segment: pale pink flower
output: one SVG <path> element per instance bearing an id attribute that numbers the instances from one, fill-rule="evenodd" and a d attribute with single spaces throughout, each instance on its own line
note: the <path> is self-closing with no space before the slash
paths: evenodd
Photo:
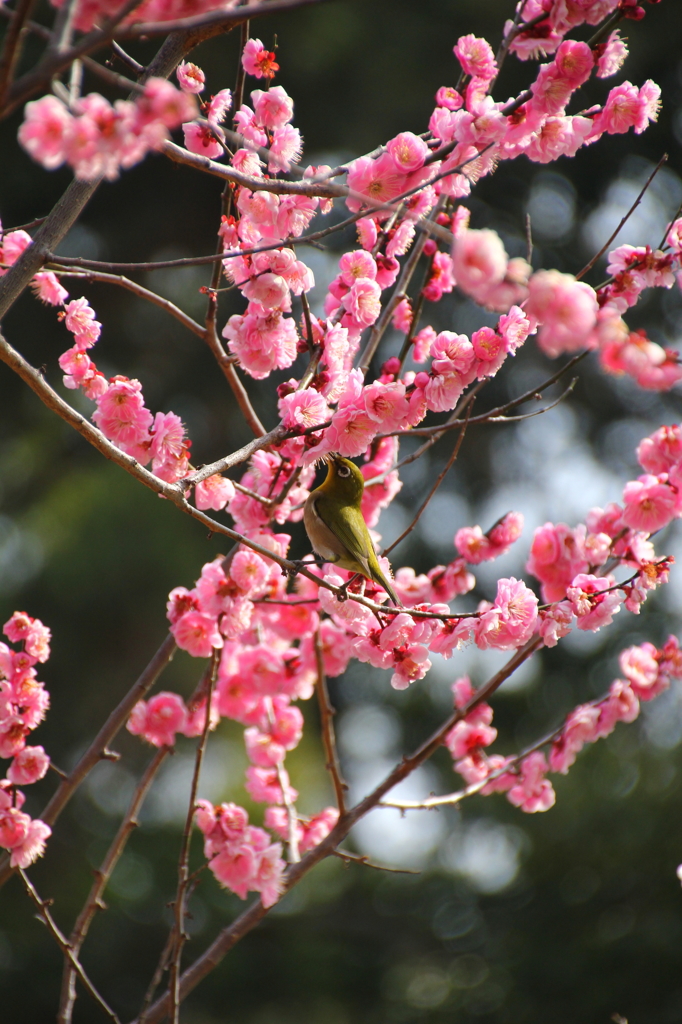
<path id="1" fill-rule="evenodd" d="M 564 352 L 573 352 L 587 345 L 596 322 L 598 307 L 596 295 L 591 287 L 569 275 L 555 270 L 541 270 L 532 275 L 529 282 L 529 296 L 525 310 L 531 321 L 542 325 L 538 336 L 538 343 L 544 352 L 552 358 Z"/>
<path id="2" fill-rule="evenodd" d="M 475 631 L 477 647 L 484 648 L 492 647 L 504 650 L 518 648 L 528 641 L 534 633 L 538 615 L 538 599 L 523 582 L 512 578 L 498 580 L 496 602 L 479 617 Z"/>
<path id="3" fill-rule="evenodd" d="M 409 331 L 412 321 L 412 310 L 409 298 L 403 298 L 397 305 L 394 310 L 392 317 L 392 324 L 395 329 L 405 334 Z"/>
<path id="4" fill-rule="evenodd" d="M 284 799 L 277 771 L 275 768 L 264 768 L 256 766 L 252 766 L 246 769 L 246 779 L 245 788 L 254 801 L 270 804 L 284 804 Z M 294 802 L 298 797 L 298 793 L 289 783 L 288 774 L 284 768 L 280 769 L 289 799 Z"/>
<path id="5" fill-rule="evenodd" d="M 267 272 L 262 273 L 246 282 L 241 289 L 243 295 L 253 303 L 258 303 L 262 308 L 258 313 L 262 316 L 267 316 L 271 310 L 290 311 L 291 307 L 290 291 L 286 281 L 283 277 L 277 274 Z"/>
<path id="6" fill-rule="evenodd" d="M 488 746 L 493 743 L 497 736 L 497 730 L 489 725 L 482 722 L 473 723 L 466 720 L 458 722 L 445 736 L 444 743 L 450 752 L 452 756 L 456 760 L 467 757 L 474 751 L 480 748 Z"/>
<path id="7" fill-rule="evenodd" d="M 180 695 L 170 692 L 161 692 L 153 697 L 147 702 L 139 701 L 133 709 L 127 724 L 128 731 L 143 738 L 153 745 L 159 747 L 174 745 L 176 733 L 184 730 L 187 720 L 187 709 Z"/>
<path id="8" fill-rule="evenodd" d="M 146 125 L 152 122 L 158 121 L 167 128 L 172 130 L 178 127 L 183 123 L 193 120 L 197 115 L 197 106 L 193 96 L 175 88 L 171 82 L 158 77 L 151 77 L 145 84 L 142 96 L 137 99 L 136 103 L 142 124 Z"/>
<path id="9" fill-rule="evenodd" d="M 211 97 L 206 113 L 207 119 L 210 125 L 217 128 L 224 120 L 228 112 L 232 106 L 232 93 L 230 89 L 223 89 Z"/>
<path id="10" fill-rule="evenodd" d="M 661 103 L 659 86 L 649 80 L 639 89 L 627 81 L 611 90 L 601 112 L 594 117 L 591 135 L 596 138 L 602 133 L 625 133 L 633 126 L 636 133 L 640 134 L 647 128 L 649 123 L 657 120 Z"/>
<path id="11" fill-rule="evenodd" d="M 367 413 L 379 426 L 382 432 L 388 432 L 405 427 L 408 414 L 408 401 L 405 394 L 405 385 L 400 382 L 384 384 L 377 382 L 364 388 L 362 396 Z"/>
<path id="12" fill-rule="evenodd" d="M 331 425 L 325 433 L 326 451 L 336 451 L 343 456 L 352 458 L 364 453 L 380 429 L 376 420 L 363 410 L 351 407 L 347 407 L 334 414 Z"/>
<path id="13" fill-rule="evenodd" d="M 233 482 L 219 474 L 214 474 L 195 486 L 195 503 L 197 508 L 201 510 L 212 509 L 216 511 L 223 509 L 232 499 L 236 492 Z"/>
<path id="14" fill-rule="evenodd" d="M 494 547 L 487 536 L 483 532 L 480 526 L 460 528 L 455 535 L 454 543 L 460 555 L 470 564 L 477 564 L 495 557 Z"/>
<path id="15" fill-rule="evenodd" d="M 300 131 L 289 123 L 274 129 L 269 151 L 268 170 L 271 174 L 290 170 L 292 166 L 300 161 L 303 148 L 303 141 Z M 292 233 L 300 233 L 293 230 Z"/>
<path id="16" fill-rule="evenodd" d="M 191 610 L 180 616 L 172 626 L 171 630 L 179 647 L 189 653 L 194 657 L 209 658 L 214 648 L 219 648 L 223 646 L 223 639 L 218 630 L 215 619 L 211 616 L 202 612 Z"/>
<path id="17" fill-rule="evenodd" d="M 553 742 L 549 757 L 549 764 L 552 771 L 557 773 L 566 774 L 575 761 L 576 757 L 586 742 L 593 742 L 599 738 L 598 724 L 600 717 L 600 707 L 586 704 L 574 708 L 567 717 L 561 735 Z"/>
<path id="18" fill-rule="evenodd" d="M 54 273 L 50 271 L 43 271 L 34 275 L 31 281 L 31 287 L 38 299 L 48 305 L 57 306 L 62 305 L 68 297 L 69 293 L 63 287 Z"/>
<path id="19" fill-rule="evenodd" d="M 453 261 L 447 253 L 436 251 L 433 256 L 430 276 L 422 291 L 423 296 L 429 301 L 434 302 L 440 301 L 444 294 L 449 294 L 454 288 L 456 282 L 453 273 Z"/>
<path id="20" fill-rule="evenodd" d="M 397 169 L 395 162 L 388 152 L 376 159 L 369 157 L 361 157 L 349 164 L 346 182 L 349 189 L 380 204 L 390 201 L 404 190 L 407 175 Z M 356 212 L 360 210 L 363 201 L 349 196 L 345 202 L 351 211 Z M 385 216 L 384 210 L 379 216 Z"/>
<path id="21" fill-rule="evenodd" d="M 504 246 L 499 236 L 494 230 L 467 230 L 454 240 L 452 254 L 453 271 L 458 286 L 468 294 L 474 295 L 503 280 L 506 272 L 508 259 Z"/>
<path id="22" fill-rule="evenodd" d="M 372 250 L 376 243 L 378 235 L 377 224 L 375 220 L 371 217 L 364 217 L 357 221 L 356 228 L 359 242 L 364 250 Z"/>
<path id="23" fill-rule="evenodd" d="M 463 103 L 462 95 L 453 87 L 444 86 L 439 88 L 436 94 L 435 99 L 437 106 L 453 111 L 460 109 Z"/>
<path id="24" fill-rule="evenodd" d="M 72 301 L 65 305 L 65 313 L 64 320 L 66 328 L 73 333 L 76 347 L 82 350 L 92 347 L 99 338 L 102 326 L 95 318 L 95 312 L 84 297 Z"/>
<path id="25" fill-rule="evenodd" d="M 682 461 L 682 429 L 679 424 L 663 425 L 650 436 L 643 439 L 637 449 L 637 457 L 640 464 L 647 473 L 655 475 L 668 472 L 674 466 Z"/>
<path id="26" fill-rule="evenodd" d="M 257 78 L 273 78 L 275 73 L 279 69 L 279 65 L 275 62 L 275 53 L 267 51 L 260 39 L 250 38 L 245 45 L 242 54 L 242 65 L 246 73 Z"/>
<path id="27" fill-rule="evenodd" d="M 318 425 L 329 419 L 331 412 L 327 403 L 320 393 L 309 388 L 302 391 L 296 391 L 279 400 L 278 406 L 283 425 L 290 429 L 307 429 Z"/>
<path id="28" fill-rule="evenodd" d="M 545 777 L 548 768 L 545 756 L 542 752 L 534 752 L 522 760 L 520 768 L 520 777 L 518 783 L 508 791 L 508 799 L 515 806 L 527 813 L 543 812 L 550 809 L 555 803 L 556 795 L 551 784 Z"/>
<path id="29" fill-rule="evenodd" d="M 238 586 L 245 596 L 251 597 L 262 591 L 265 586 L 269 576 L 269 567 L 262 557 L 255 552 L 248 549 L 242 549 L 235 554 L 230 565 L 230 576 Z"/>
<path id="30" fill-rule="evenodd" d="M 298 336 L 293 318 L 283 316 L 280 311 L 275 311 L 264 317 L 249 313 L 245 316 L 233 315 L 228 321 L 222 332 L 232 353 L 237 356 L 242 367 L 255 379 L 264 379 L 275 369 L 287 369 L 296 359 Z"/>
<path id="31" fill-rule="evenodd" d="M 41 663 L 47 662 L 50 655 L 50 647 L 51 631 L 39 619 L 30 617 L 24 612 L 14 612 L 10 619 L 3 625 L 3 633 L 13 642 L 24 642 L 26 653 Z"/>
<path id="32" fill-rule="evenodd" d="M 572 606 L 577 618 L 577 627 L 581 630 L 597 631 L 603 626 L 610 625 L 614 614 L 618 613 L 623 599 L 616 590 L 609 590 L 613 585 L 613 580 L 608 577 L 600 578 L 590 574 L 581 573 L 577 575 L 567 589 L 566 594 Z"/>
<path id="33" fill-rule="evenodd" d="M 423 166 L 426 158 L 429 154 L 429 149 L 424 140 L 410 132 L 402 132 L 386 144 L 387 151 L 393 159 L 399 171 L 409 173 L 417 170 Z"/>
<path id="34" fill-rule="evenodd" d="M 660 693 L 664 686 L 659 686 L 659 664 L 657 658 L 657 649 L 651 644 L 646 642 L 641 645 L 628 648 L 622 651 L 619 656 L 619 662 L 621 670 L 626 677 L 631 687 L 640 700 L 648 700 Z"/>
<path id="35" fill-rule="evenodd" d="M 46 168 L 51 170 L 60 166 L 65 161 L 68 135 L 74 119 L 64 103 L 55 96 L 47 95 L 38 100 L 27 103 L 25 110 L 25 118 L 19 129 L 18 138 L 20 143 L 29 154 Z"/>
<path id="36" fill-rule="evenodd" d="M 606 43 L 600 44 L 599 49 L 600 53 L 597 62 L 597 76 L 601 78 L 609 77 L 617 72 L 624 62 L 628 54 L 628 48 L 625 41 L 621 38 L 619 30 L 615 29 L 610 35 Z"/>
<path id="37" fill-rule="evenodd" d="M 255 113 L 251 108 L 244 104 L 240 108 L 234 115 L 234 121 L 237 129 L 247 142 L 255 146 L 265 146 L 268 140 L 267 135 L 263 128 L 258 125 L 255 120 Z"/>
<path id="38" fill-rule="evenodd" d="M 26 836 L 23 841 L 14 846 L 11 851 L 10 866 L 25 869 L 43 855 L 47 838 L 52 834 L 49 826 L 38 818 L 30 822 Z"/>
<path id="39" fill-rule="evenodd" d="M 176 76 L 181 88 L 185 92 L 199 94 L 205 89 L 205 75 L 202 69 L 195 64 L 190 62 L 181 62 L 176 70 Z"/>
<path id="40" fill-rule="evenodd" d="M 31 747 L 27 746 L 14 757 L 14 758 L 7 772 L 7 778 L 16 785 L 27 785 L 35 782 L 44 777 L 50 765 L 50 759 L 42 746 Z"/>
<path id="41" fill-rule="evenodd" d="M 546 117 L 529 137 L 523 147 L 523 151 L 529 159 L 535 162 L 546 163 L 554 162 L 561 156 L 573 157 L 581 146 L 589 140 L 593 125 L 589 118 L 578 115 L 570 116 L 555 115 Z"/>
<path id="42" fill-rule="evenodd" d="M 140 381 L 115 376 L 106 392 L 98 400 L 96 410 L 91 417 L 106 436 L 120 446 L 132 447 L 147 440 L 153 420 L 151 412 L 145 408 Z"/>
<path id="43" fill-rule="evenodd" d="M 353 283 L 344 300 L 345 309 L 351 315 L 358 325 L 363 327 L 372 325 L 377 319 L 381 311 L 381 289 L 377 282 L 369 278 L 358 278 Z"/>
<path id="44" fill-rule="evenodd" d="M 406 644 L 393 651 L 393 657 L 395 670 L 391 678 L 391 685 L 394 689 L 401 690 L 406 688 L 413 682 L 423 678 L 431 667 L 431 663 L 428 659 L 428 649 L 420 644 Z"/>
<path id="45" fill-rule="evenodd" d="M 185 147 L 192 153 L 212 159 L 219 159 L 224 153 L 223 147 L 211 128 L 208 124 L 191 122 L 182 124 L 184 136 Z"/>
<path id="46" fill-rule="evenodd" d="M 680 512 L 680 497 L 676 490 L 667 483 L 662 481 L 656 476 L 646 474 L 626 484 L 623 494 L 624 509 L 623 521 L 632 528 L 652 533 L 666 526 Z"/>
<path id="47" fill-rule="evenodd" d="M 476 37 L 472 33 L 459 38 L 453 50 L 460 63 L 465 74 L 489 81 L 497 75 L 497 66 L 491 46 L 485 39 Z"/>
<path id="48" fill-rule="evenodd" d="M 437 336 L 433 327 L 427 326 L 417 333 L 413 339 L 412 358 L 417 363 L 424 363 L 430 357 L 432 345 Z"/>
<path id="49" fill-rule="evenodd" d="M 283 87 L 275 86 L 265 91 L 261 90 L 253 90 L 251 94 L 257 124 L 264 128 L 274 129 L 281 127 L 291 121 L 293 114 L 293 101 L 287 94 Z"/>
<path id="50" fill-rule="evenodd" d="M 17 808 L 10 805 L 3 807 L 0 813 L 0 847 L 11 849 L 22 843 L 27 837 L 31 823 L 30 816 Z"/>

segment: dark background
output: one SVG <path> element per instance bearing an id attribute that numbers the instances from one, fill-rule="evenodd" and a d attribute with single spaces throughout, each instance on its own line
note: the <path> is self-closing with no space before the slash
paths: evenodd
<path id="1" fill-rule="evenodd" d="M 567 777 L 554 777 L 558 805 L 546 814 L 522 815 L 500 797 L 472 799 L 457 813 L 374 816 L 353 841 L 382 862 L 419 868 L 420 875 L 387 874 L 328 861 L 316 869 L 216 970 L 182 1008 L 185 1024 L 381 1024 L 391 1022 L 514 1024 L 598 1024 L 618 1011 L 633 1024 L 674 1024 L 682 1019 L 682 894 L 674 870 L 682 858 L 682 697 L 674 690 L 647 708 L 641 719 L 585 752 Z M 0 366 L 0 622 L 17 607 L 39 617 L 54 630 L 53 655 L 41 674 L 52 693 L 52 709 L 34 738 L 68 769 L 166 635 L 165 598 L 172 586 L 190 584 L 225 545 L 104 460 L 46 409 L 10 371 Z M 458 72 L 451 46 L 466 31 L 487 36 L 495 47 L 513 4 L 495 0 L 354 0 L 260 21 L 252 31 L 270 45 L 277 33 L 282 83 L 294 98 L 309 161 L 332 163 L 367 151 L 402 130 L 424 131 L 438 86 L 455 83 Z M 583 364 L 574 397 L 550 414 L 515 426 L 472 429 L 442 494 L 392 562 L 421 570 L 452 558 L 455 529 L 520 507 L 528 519 L 518 552 L 479 574 L 479 589 L 462 606 L 493 592 L 495 575 L 521 574 L 533 527 L 547 518 L 576 524 L 591 505 L 619 499 L 623 483 L 637 473 L 633 448 L 648 431 L 680 418 L 679 390 L 660 398 L 602 374 L 592 359 Z M 576 272 L 606 237 L 663 151 L 671 158 L 623 240 L 658 245 L 666 218 L 682 198 L 682 7 L 665 0 L 640 23 L 624 23 L 632 54 L 617 78 L 589 84 L 579 104 L 599 102 L 616 81 L 654 78 L 664 90 L 661 118 L 642 136 L 614 136 L 548 168 L 519 159 L 480 184 L 470 202 L 473 227 L 495 226 L 513 254 L 525 253 L 524 216 L 531 209 L 535 239 L 534 265 Z M 106 895 L 110 910 L 95 921 L 83 953 L 84 965 L 124 1021 L 135 1015 L 165 940 L 194 745 L 186 742 L 166 767 Z M 88 295 L 105 327 L 94 356 L 101 370 L 141 378 L 149 408 L 181 413 L 188 425 L 197 464 L 216 458 L 249 439 L 226 384 L 199 341 L 159 311 L 116 289 L 73 281 L 71 296 Z M 215 244 L 221 185 L 152 156 L 114 183 L 103 185 L 59 251 L 91 257 L 142 260 L 208 253 Z M 611 628 L 537 655 L 535 668 L 495 698 L 496 750 L 513 752 L 556 726 L 573 704 L 604 692 L 617 671 L 616 654 L 629 643 L 662 640 L 680 624 L 678 568 L 669 588 L 636 618 L 623 611 Z M 339 709 L 344 768 L 358 793 L 399 753 L 413 748 L 446 714 L 450 682 L 465 670 L 481 683 L 498 662 L 470 651 L 436 664 L 426 680 L 399 694 L 389 688 L 388 675 L 357 664 L 331 690 Z M 122 762 L 99 767 L 59 820 L 45 856 L 30 872 L 41 894 L 55 897 L 54 916 L 69 930 L 150 749 L 124 733 L 116 743 Z M 1 1021 L 30 1024 L 55 1018 L 62 959 L 13 878 L 0 895 Z M 0 126 L 0 214 L 6 229 L 47 213 L 68 182 L 67 170 L 46 174 L 15 145 L 19 113 Z M 54 314 L 25 295 L 4 321 L 7 339 L 58 384 L 57 358 L 70 342 Z M 214 799 L 236 799 L 261 820 L 240 786 L 245 760 L 239 727 L 224 722 L 211 740 L 202 792 Z M 311 728 L 289 762 L 304 812 L 330 802 L 313 705 L 304 709 Z M 243 905 L 206 876 L 194 901 L 188 957 L 195 957 Z M 444 442 L 404 474 L 405 487 L 379 526 L 387 542 L 397 535 L 450 450 Z M 481 409 L 532 386 L 553 371 L 531 341 L 481 399 Z M 666 344 L 681 338 L 678 289 L 647 297 L 627 320 Z M 206 270 L 191 270 L 140 277 L 201 319 Z M 234 82 L 238 39 L 228 35 L 195 52 L 213 92 Z M 435 327 L 471 331 L 487 316 L 459 296 L 426 310 Z M 189 695 L 204 666 L 180 653 L 160 683 Z M 444 752 L 415 784 L 420 794 L 454 788 L 449 759 Z M 266 424 L 274 423 L 274 387 L 290 370 L 248 387 Z M 510 58 L 495 98 L 511 96 L 529 82 L 530 68 Z M 323 287 L 342 239 L 324 253 L 304 251 Z M 29 808 L 36 815 L 54 786 L 53 776 L 28 790 Z M 105 1019 L 86 995 L 79 996 L 74 1019 L 83 1023 Z M 656 541 L 659 552 L 682 553 L 673 528 Z M 219 320 L 242 307 L 227 296 Z M 294 551 L 303 555 L 307 544 L 295 525 Z M 398 338 L 387 337 L 381 356 L 397 351 Z M 143 63 L 154 50 L 140 46 L 133 52 Z M 85 412 L 92 408 L 79 394 L 68 395 Z M 604 279 L 603 262 L 588 279 Z"/>

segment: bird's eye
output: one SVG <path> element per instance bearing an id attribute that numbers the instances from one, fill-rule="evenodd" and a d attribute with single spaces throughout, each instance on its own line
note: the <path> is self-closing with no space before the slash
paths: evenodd
<path id="1" fill-rule="evenodd" d="M 343 478 L 349 477 L 351 472 L 350 468 L 346 465 L 340 464 L 337 470 L 339 476 Z"/>

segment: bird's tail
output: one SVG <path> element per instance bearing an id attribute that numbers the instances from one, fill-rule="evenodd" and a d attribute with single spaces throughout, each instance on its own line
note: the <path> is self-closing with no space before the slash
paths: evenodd
<path id="1" fill-rule="evenodd" d="M 388 593 L 393 603 L 397 607 L 403 607 L 394 589 L 379 567 L 377 566 L 372 568 L 372 578 L 377 583 Z"/>

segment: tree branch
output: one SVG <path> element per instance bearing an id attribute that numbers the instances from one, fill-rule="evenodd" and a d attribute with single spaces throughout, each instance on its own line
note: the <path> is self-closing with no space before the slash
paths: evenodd
<path id="1" fill-rule="evenodd" d="M 342 777 L 336 743 L 333 717 L 337 712 L 330 702 L 324 667 L 324 661 L 320 631 L 318 627 L 315 633 L 314 641 L 317 673 L 317 681 L 316 690 L 320 715 L 322 736 L 326 758 L 326 768 L 330 774 L 335 793 L 338 810 L 341 818 L 346 814 L 345 797 L 345 792 L 348 788 Z"/>
<path id="2" fill-rule="evenodd" d="M 157 751 L 140 780 L 134 792 L 127 811 L 100 867 L 95 873 L 95 880 L 85 903 L 79 915 L 69 938 L 69 945 L 75 955 L 78 956 L 92 921 L 98 909 L 104 909 L 102 898 L 117 863 L 131 834 L 138 824 L 137 816 L 157 772 L 171 748 L 165 747 Z M 67 956 L 63 977 L 60 1004 L 57 1020 L 59 1024 L 71 1024 L 73 1009 L 76 997 L 76 970 Z"/>

